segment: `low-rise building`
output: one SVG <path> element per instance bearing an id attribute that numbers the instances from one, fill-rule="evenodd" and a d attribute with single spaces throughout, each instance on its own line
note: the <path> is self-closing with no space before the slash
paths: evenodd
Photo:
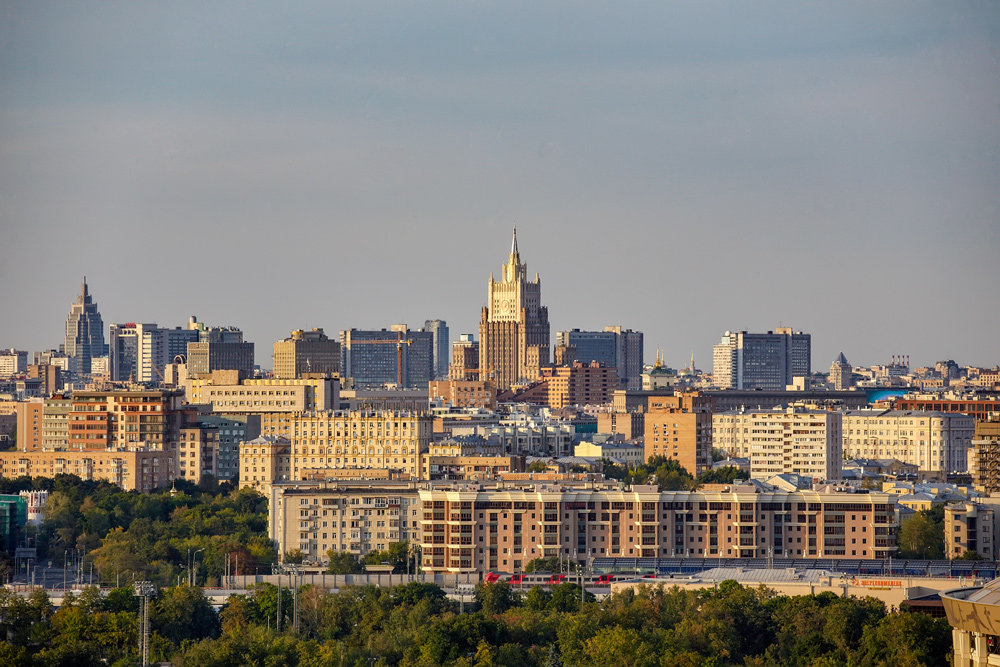
<path id="1" fill-rule="evenodd" d="M 607 459 L 630 466 L 634 466 L 644 462 L 644 447 L 640 445 L 621 442 L 592 442 L 582 441 L 574 447 L 574 456 L 588 458 Z"/>
<path id="2" fill-rule="evenodd" d="M 30 451 L 0 452 L 0 478 L 31 477 L 53 477 L 59 474 L 73 474 L 84 480 L 105 481 L 119 486 L 125 490 L 150 491 L 167 486 L 177 477 L 176 452 L 146 448 L 108 450 Z"/>

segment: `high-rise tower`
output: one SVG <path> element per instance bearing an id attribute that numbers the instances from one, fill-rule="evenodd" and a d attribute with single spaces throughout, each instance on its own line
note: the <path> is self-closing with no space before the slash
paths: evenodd
<path id="1" fill-rule="evenodd" d="M 85 277 L 84 278 L 79 297 L 73 305 L 67 319 L 63 352 L 68 356 L 76 359 L 76 367 L 79 373 L 88 375 L 91 371 L 91 358 L 100 357 L 107 353 L 103 331 L 103 321 L 98 311 L 96 302 L 91 299 Z"/>
<path id="2" fill-rule="evenodd" d="M 515 227 L 508 262 L 502 266 L 501 281 L 495 281 L 492 273 L 489 281 L 487 305 L 481 310 L 479 357 L 481 379 L 493 381 L 499 389 L 504 390 L 519 382 L 533 380 L 539 376 L 541 367 L 549 361 L 549 337 L 550 333 L 547 308 L 540 304 L 540 280 L 537 273 L 533 282 L 526 278 L 526 265 L 521 262 L 518 250 Z"/>

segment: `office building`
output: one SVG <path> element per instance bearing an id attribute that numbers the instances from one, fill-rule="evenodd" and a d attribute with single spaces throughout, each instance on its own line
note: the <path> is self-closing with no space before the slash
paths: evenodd
<path id="1" fill-rule="evenodd" d="M 366 330 L 352 329 L 340 332 L 342 374 L 352 379 L 354 387 L 360 389 L 377 388 L 389 385 L 405 388 L 417 388 L 425 390 L 428 382 L 434 378 L 434 335 L 430 332 L 410 330 L 405 324 L 391 325 L 389 330 Z"/>
<path id="2" fill-rule="evenodd" d="M 242 330 L 234 327 L 205 327 L 193 319 L 188 328 L 198 330 L 198 342 L 188 342 L 186 347 L 188 374 L 206 374 L 218 370 L 238 370 L 240 379 L 252 377 L 254 373 L 254 343 L 244 342 Z"/>
<path id="3" fill-rule="evenodd" d="M 616 368 L 619 376 L 621 388 L 636 389 L 640 387 L 643 364 L 643 333 L 618 326 L 606 326 L 603 331 L 582 331 L 578 329 L 557 332 L 556 345 L 564 349 L 573 349 L 573 359 L 587 365 L 595 361 L 610 368 Z"/>
<path id="4" fill-rule="evenodd" d="M 975 419 L 964 414 L 924 411 L 867 409 L 843 412 L 843 450 L 846 458 L 895 459 L 918 466 L 922 472 L 964 472 L 968 470 L 968 452 L 972 444 L 975 428 Z"/>
<path id="5" fill-rule="evenodd" d="M 549 356 L 550 333 L 547 308 L 541 305 L 541 286 L 537 272 L 534 281 L 527 280 L 527 266 L 520 260 L 515 229 L 508 261 L 502 267 L 501 281 L 496 281 L 491 273 L 488 289 L 487 305 L 482 309 L 479 334 L 479 357 L 480 379 L 490 380 L 501 390 L 508 390 L 512 385 L 532 381 L 539 376 L 541 367 L 548 364 Z"/>
<path id="6" fill-rule="evenodd" d="M 104 337 L 104 326 L 98 308 L 97 303 L 93 301 L 84 277 L 79 297 L 72 306 L 66 322 L 65 341 L 62 350 L 68 356 L 76 360 L 76 371 L 84 375 L 91 374 L 91 358 L 107 355 L 107 348 Z"/>
<path id="7" fill-rule="evenodd" d="M 713 347 L 713 385 L 722 389 L 744 389 L 780 391 L 793 383 L 793 378 L 810 376 L 811 370 L 811 335 L 801 332 L 794 332 L 789 328 L 780 328 L 763 334 L 754 334 L 743 331 L 734 333 L 727 331 L 723 336 L 720 343 Z"/>
<path id="8" fill-rule="evenodd" d="M 322 328 L 315 328 L 310 331 L 294 330 L 287 339 L 274 342 L 273 355 L 273 373 L 276 378 L 299 378 L 306 374 L 336 374 L 340 372 L 340 344 L 326 336 Z"/>
<path id="9" fill-rule="evenodd" d="M 10 555 L 14 554 L 16 548 L 20 543 L 20 537 L 28 522 L 28 504 L 27 499 L 20 495 L 0 495 L 0 550 Z"/>
<path id="10" fill-rule="evenodd" d="M 184 357 L 187 353 L 187 344 L 199 341 L 199 331 L 186 328 L 162 328 L 154 323 L 130 323 L 111 324 L 109 328 L 109 376 L 111 380 L 120 382 L 131 381 L 147 384 L 158 384 L 164 382 L 164 368 L 179 356 Z"/>
<path id="11" fill-rule="evenodd" d="M 250 378 L 239 380 L 239 371 L 215 371 L 209 374 L 187 378 L 184 387 L 188 402 L 196 404 L 210 404 L 213 413 L 248 414 L 272 412 L 293 412 L 336 409 L 340 402 L 339 377 L 316 376 L 290 379 L 270 378 Z"/>
<path id="12" fill-rule="evenodd" d="M 496 392 L 491 383 L 478 380 L 442 380 L 429 382 L 429 401 L 445 403 L 457 408 L 480 408 L 491 410 L 496 408 Z"/>
<path id="13" fill-rule="evenodd" d="M 426 485 L 420 489 L 422 570 L 431 573 L 480 573 L 488 571 L 519 572 L 534 558 L 555 557 L 585 566 L 595 557 L 653 558 L 686 557 L 713 558 L 806 558 L 884 559 L 895 555 L 895 505 L 888 493 L 837 493 L 829 490 L 782 492 L 755 484 L 705 485 L 699 492 L 660 492 L 655 485 L 620 488 L 590 481 L 574 484 L 515 482 L 490 485 Z"/>
<path id="14" fill-rule="evenodd" d="M 434 379 L 444 379 L 448 377 L 449 373 L 451 347 L 449 329 L 445 320 L 426 320 L 423 330 L 432 334 L 433 361 Z"/>
<path id="15" fill-rule="evenodd" d="M 27 370 L 28 360 L 28 352 L 9 348 L 11 349 L 0 350 L 0 378 L 9 378 L 23 373 Z"/>

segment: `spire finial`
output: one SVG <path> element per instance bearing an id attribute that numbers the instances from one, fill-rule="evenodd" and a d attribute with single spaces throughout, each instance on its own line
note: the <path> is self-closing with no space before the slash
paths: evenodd
<path id="1" fill-rule="evenodd" d="M 511 250 L 511 254 L 514 255 L 518 254 L 517 242 L 516 235 L 516 224 L 513 228 L 513 233 Z"/>

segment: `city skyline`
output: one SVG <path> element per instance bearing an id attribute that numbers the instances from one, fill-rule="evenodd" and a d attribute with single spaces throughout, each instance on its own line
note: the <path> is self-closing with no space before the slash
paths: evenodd
<path id="1" fill-rule="evenodd" d="M 0 32 L 0 219 L 5 249 L 0 345 L 35 351 L 56 347 L 78 284 L 85 273 L 105 323 L 134 321 L 181 327 L 188 317 L 242 328 L 267 368 L 271 343 L 297 328 L 337 330 L 445 319 L 453 335 L 475 332 L 490 273 L 504 260 L 511 226 L 518 225 L 523 258 L 543 276 L 552 332 L 618 324 L 645 333 L 646 359 L 659 347 L 669 366 L 711 368 L 711 348 L 726 330 L 768 331 L 784 325 L 813 334 L 812 368 L 825 371 L 841 351 L 856 366 L 888 362 L 892 354 L 908 354 L 915 367 L 951 357 L 961 364 L 994 366 L 1000 317 L 990 288 L 1000 282 L 998 132 L 1000 16 L 981 5 L 894 7 L 778 3 L 750 8 L 637 5 L 627 13 L 594 3 L 506 8 L 433 6 L 384 8 L 142 6 L 123 13 L 110 5 L 81 8 L 34 3 L 6 9 Z"/>

